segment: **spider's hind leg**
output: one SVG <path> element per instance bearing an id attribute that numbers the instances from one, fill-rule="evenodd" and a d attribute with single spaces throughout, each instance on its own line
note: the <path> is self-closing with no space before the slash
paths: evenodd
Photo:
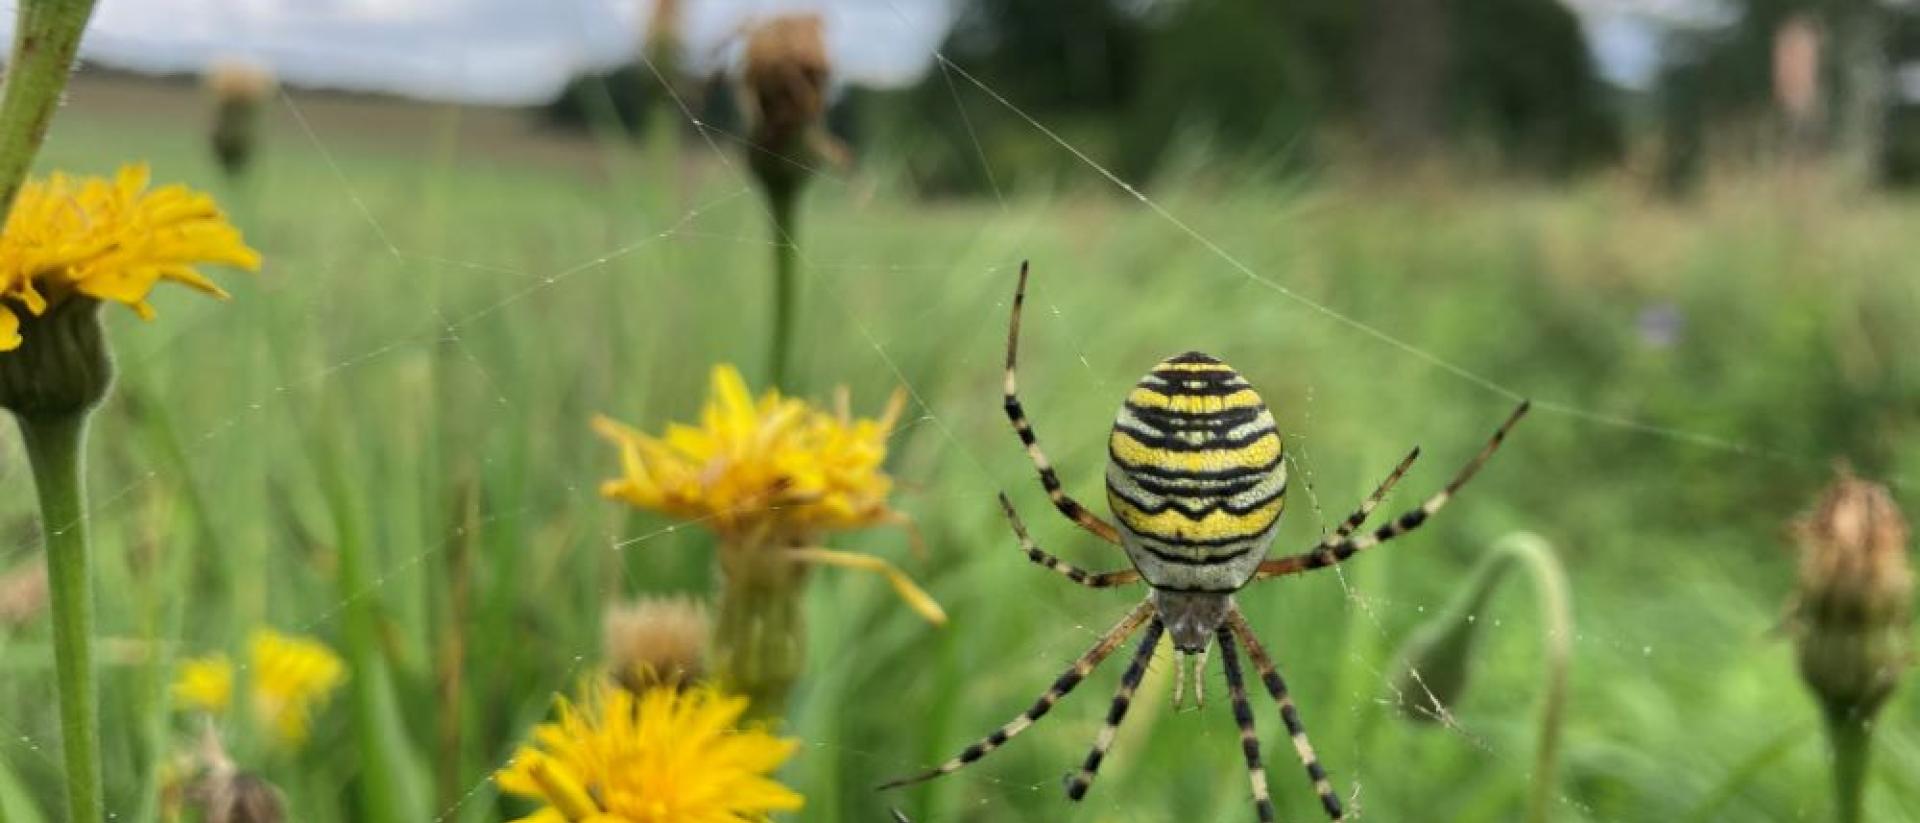
<path id="1" fill-rule="evenodd" d="M 1066 792 L 1069 798 L 1076 801 L 1083 799 L 1089 789 L 1122 721 L 1127 713 L 1135 693 L 1164 630 L 1164 626 L 1156 617 L 1143 633 L 1140 645 L 1122 678 L 1117 692 L 1110 706 L 1106 720 L 1080 771 L 1067 779 Z"/>

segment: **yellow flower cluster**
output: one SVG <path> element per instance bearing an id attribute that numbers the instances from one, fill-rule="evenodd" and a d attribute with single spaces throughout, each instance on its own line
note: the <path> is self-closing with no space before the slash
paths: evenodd
<path id="1" fill-rule="evenodd" d="M 520 748 L 509 766 L 495 775 L 502 791 L 541 802 L 543 806 L 520 823 L 732 823 L 764 819 L 769 813 L 799 810 L 804 798 L 768 776 L 794 753 L 799 742 L 738 725 L 748 701 L 706 688 L 683 690 L 661 686 L 638 694 L 603 683 L 592 685 L 580 705 L 561 698 L 557 704 L 557 722 L 537 726 L 533 735 L 538 744 Z"/>
<path id="2" fill-rule="evenodd" d="M 794 536 L 861 527 L 901 519 L 886 503 L 892 481 L 882 469 L 888 438 L 904 404 L 904 395 L 896 393 L 881 418 L 851 418 L 843 399 L 835 414 L 770 389 L 756 403 L 737 369 L 723 364 L 712 369 L 712 392 L 697 426 L 673 423 L 659 439 L 602 416 L 595 427 L 619 447 L 624 475 L 601 486 L 604 494 L 642 508 L 701 523 L 724 537 Z"/>
<path id="3" fill-rule="evenodd" d="M 174 281 L 219 298 L 227 294 L 193 268 L 200 263 L 216 263 L 257 271 L 261 261 L 209 195 L 176 184 L 149 190 L 149 171 L 143 163 L 124 166 L 114 178 L 74 178 L 58 173 L 43 181 L 30 181 L 22 187 L 0 239 L 0 352 L 21 346 L 19 307 L 36 316 L 73 295 L 125 304 L 145 319 L 154 313 L 146 298 L 160 280 Z"/>
<path id="4" fill-rule="evenodd" d="M 346 678 L 345 662 L 328 647 L 313 638 L 285 635 L 269 629 L 256 629 L 249 638 L 248 667 L 250 708 L 255 721 L 268 730 L 275 741 L 286 748 L 300 745 L 309 737 L 312 711 L 323 705 Z M 182 662 L 171 689 L 176 703 L 179 707 L 221 715 L 231 707 L 234 688 L 234 666 L 227 656 L 219 653 Z"/>

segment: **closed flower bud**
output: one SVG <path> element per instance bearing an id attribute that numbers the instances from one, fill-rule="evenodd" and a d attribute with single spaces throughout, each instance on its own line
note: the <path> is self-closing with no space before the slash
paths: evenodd
<path id="1" fill-rule="evenodd" d="M 57 417 L 90 411 L 104 397 L 112 381 L 112 364 L 98 316 L 99 300 L 76 296 L 52 303 L 43 314 L 22 313 L 18 332 L 25 344 L 0 355 L 0 407 L 26 417 Z"/>
<path id="2" fill-rule="evenodd" d="M 272 72 L 264 66 L 245 60 L 224 60 L 214 65 L 207 74 L 206 83 L 214 101 L 213 122 L 210 141 L 216 160 L 230 176 L 244 173 L 254 152 L 259 132 L 259 123 L 264 101 L 275 91 L 276 83 Z"/>
<path id="3" fill-rule="evenodd" d="M 1813 509 L 1793 525 L 1800 553 L 1795 637 L 1801 674 L 1831 718 L 1864 722 L 1880 708 L 1912 661 L 1910 629 L 1914 583 L 1907 555 L 1909 527 L 1885 488 L 1858 478 L 1843 468 Z"/>
<path id="4" fill-rule="evenodd" d="M 775 18 L 755 27 L 748 33 L 742 75 L 743 94 L 751 124 L 750 140 L 755 150 L 749 153 L 749 166 L 773 198 L 789 196 L 804 180 L 826 106 L 830 62 L 824 42 L 822 18 L 810 14 Z"/>
<path id="5" fill-rule="evenodd" d="M 642 598 L 634 603 L 609 607 L 603 618 L 604 653 L 614 679 L 629 690 L 639 692 L 658 685 L 684 686 L 704 678 L 706 673 L 705 652 L 710 633 L 708 612 L 703 605 L 688 597 Z"/>

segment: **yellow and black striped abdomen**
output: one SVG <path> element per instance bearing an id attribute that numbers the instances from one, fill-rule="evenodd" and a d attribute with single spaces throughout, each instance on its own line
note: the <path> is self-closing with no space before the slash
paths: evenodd
<path id="1" fill-rule="evenodd" d="M 1193 351 L 1160 362 L 1131 390 L 1120 410 L 1109 440 L 1108 497 L 1130 556 L 1146 580 L 1157 587 L 1191 591 L 1234 591 L 1246 582 L 1260 562 L 1282 510 L 1287 481 L 1281 436 L 1261 397 L 1232 368 L 1210 356 Z"/>

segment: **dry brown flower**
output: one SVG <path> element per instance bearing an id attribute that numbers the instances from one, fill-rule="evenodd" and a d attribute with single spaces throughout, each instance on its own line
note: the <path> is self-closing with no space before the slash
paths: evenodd
<path id="1" fill-rule="evenodd" d="M 691 597 L 648 598 L 609 607 L 603 617 L 604 654 L 615 679 L 630 690 L 639 691 L 661 683 L 688 684 L 702 679 L 706 675 L 705 653 L 710 631 L 710 621 L 706 606 Z"/>

